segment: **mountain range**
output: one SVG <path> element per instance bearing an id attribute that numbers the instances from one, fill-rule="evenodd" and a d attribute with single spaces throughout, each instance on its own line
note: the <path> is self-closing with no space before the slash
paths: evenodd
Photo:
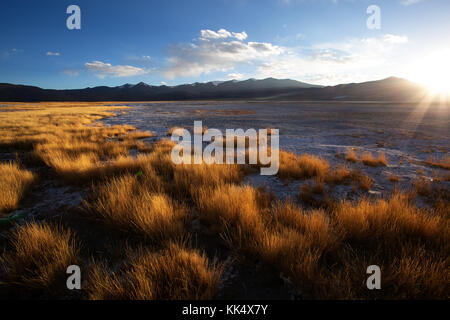
<path id="1" fill-rule="evenodd" d="M 269 78 L 261 80 L 251 79 L 240 81 L 235 80 L 187 84 L 175 86 L 153 86 L 142 82 L 134 85 L 130 84 L 114 87 L 101 86 L 91 88 L 59 90 L 47 89 L 31 86 L 0 83 L 0 101 L 23 102 L 50 101 L 141 101 L 164 100 L 190 100 L 213 99 L 245 99 L 322 101 L 378 101 L 413 102 L 420 101 L 428 93 L 424 87 L 404 79 L 392 77 L 382 80 L 359 83 L 343 84 L 335 86 L 319 86 L 288 79 L 279 79 Z"/>

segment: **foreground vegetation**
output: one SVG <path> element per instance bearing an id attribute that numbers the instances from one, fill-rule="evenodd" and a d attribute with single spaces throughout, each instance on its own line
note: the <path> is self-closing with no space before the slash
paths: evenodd
<path id="1" fill-rule="evenodd" d="M 100 104 L 16 104 L 11 111 L 0 112 L 0 146 L 18 154 L 18 161 L 0 164 L 1 192 L 0 211 L 5 215 L 19 207 L 25 195 L 50 172 L 61 184 L 89 191 L 82 205 L 54 217 L 50 215 L 37 219 L 30 217 L 1 228 L 8 241 L 1 246 L 0 270 L 0 297 L 100 299 L 211 299 L 221 296 L 221 290 L 228 284 L 227 273 L 230 259 L 236 265 L 263 265 L 273 274 L 280 275 L 296 298 L 317 299 L 411 299 L 448 299 L 450 216 L 447 196 L 424 184 L 418 184 L 415 192 L 398 191 L 386 199 L 363 197 L 356 201 L 330 198 L 326 192 L 338 185 L 352 185 L 355 191 L 368 192 L 373 182 L 370 177 L 347 165 L 333 167 L 324 159 L 312 155 L 281 152 L 279 178 L 286 182 L 294 180 L 309 180 L 299 191 L 298 199 L 279 200 L 267 189 L 242 185 L 243 177 L 255 168 L 235 165 L 174 165 L 170 159 L 171 142 L 163 139 L 154 143 L 141 141 L 154 135 L 129 126 L 105 126 L 95 121 L 121 111 L 119 107 L 107 107 Z M 84 269 L 82 290 L 75 294 L 65 289 L 66 267 L 75 264 Z M 366 286 L 366 268 L 374 263 L 382 269 L 382 290 L 369 291 Z M 374 168 L 388 164 L 384 154 L 362 154 L 361 162 Z M 420 210 L 414 203 L 414 198 L 422 193 L 433 204 Z M 360 161 L 358 156 L 350 149 L 345 158 L 349 164 Z M 213 251 L 207 247 L 212 240 L 219 244 Z"/>

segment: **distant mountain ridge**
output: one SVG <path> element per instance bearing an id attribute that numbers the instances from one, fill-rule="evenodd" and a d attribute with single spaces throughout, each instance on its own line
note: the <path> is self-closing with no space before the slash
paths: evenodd
<path id="1" fill-rule="evenodd" d="M 313 100 L 339 100 L 386 101 L 420 101 L 427 91 L 421 86 L 404 79 L 391 77 L 383 80 L 360 83 L 354 83 L 323 87 L 294 80 L 269 78 L 260 80 L 252 79 L 240 81 L 234 80 L 187 84 L 172 86 L 163 85 L 159 86 L 150 85 L 143 82 L 134 85 L 128 83 L 121 86 L 113 87 L 102 86 L 91 88 L 62 90 L 46 89 L 32 86 L 18 85 L 4 83 L 0 85 L 0 101 L 22 102 L 47 101 L 136 101 L 169 100 L 223 99 Z"/>

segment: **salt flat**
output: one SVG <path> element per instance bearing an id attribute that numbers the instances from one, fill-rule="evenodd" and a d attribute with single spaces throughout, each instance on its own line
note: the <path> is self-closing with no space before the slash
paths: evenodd
<path id="1" fill-rule="evenodd" d="M 357 102 L 346 103 L 338 102 L 170 102 L 163 103 L 146 103 L 126 104 L 133 107 L 125 113 L 112 118 L 106 118 L 104 122 L 110 124 L 130 124 L 142 130 L 150 130 L 156 132 L 160 138 L 165 137 L 168 129 L 174 126 L 180 126 L 192 131 L 194 121 L 202 120 L 205 127 L 223 130 L 240 128 L 245 129 L 252 128 L 256 129 L 273 128 L 280 130 L 280 148 L 299 154 L 308 153 L 321 156 L 333 165 L 346 164 L 367 173 L 375 181 L 369 194 L 376 195 L 390 194 L 395 186 L 407 188 L 420 177 L 429 180 L 448 175 L 447 170 L 427 165 L 426 161 L 430 159 L 442 159 L 449 156 L 450 149 L 449 124 L 450 109 L 446 106 L 432 105 L 389 104 Z M 350 147 L 360 155 L 364 152 L 385 153 L 388 162 L 387 166 L 372 168 L 359 162 L 352 164 L 345 161 L 344 155 Z M 248 177 L 247 181 L 255 185 L 267 184 L 279 197 L 294 196 L 298 190 L 296 182 L 288 186 L 275 177 L 261 177 L 254 175 Z M 396 184 L 388 180 L 393 175 L 400 177 L 400 181 Z M 345 194 L 336 194 L 338 198 L 345 197 L 348 190 L 334 190 Z"/>

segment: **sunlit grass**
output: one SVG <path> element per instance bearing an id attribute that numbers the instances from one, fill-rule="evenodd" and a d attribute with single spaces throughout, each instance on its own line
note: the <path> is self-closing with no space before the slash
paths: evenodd
<path id="1" fill-rule="evenodd" d="M 135 233 L 156 241 L 171 238 L 181 238 L 185 231 L 184 228 L 187 221 L 186 212 L 181 206 L 177 204 L 165 194 L 160 192 L 160 180 L 152 171 L 146 170 L 142 179 L 138 177 L 128 175 L 116 178 L 96 188 L 96 195 L 92 202 L 87 204 L 88 208 L 95 214 L 99 215 L 104 219 L 106 223 L 115 228 L 122 231 Z"/>
<path id="2" fill-rule="evenodd" d="M 301 179 L 315 177 L 324 177 L 330 167 L 327 161 L 321 158 L 317 157 L 313 155 L 306 154 L 300 155 L 296 155 L 290 152 L 280 151 L 280 155 L 278 176 L 283 179 Z"/>
<path id="3" fill-rule="evenodd" d="M 443 169 L 449 170 L 450 168 L 450 156 L 446 156 L 440 159 L 432 158 L 427 159 L 426 164 L 431 166 Z"/>
<path id="4" fill-rule="evenodd" d="M 372 167 L 385 166 L 387 166 L 388 163 L 386 158 L 385 153 L 381 152 L 377 154 L 379 155 L 376 157 L 373 156 L 372 152 L 367 151 L 362 154 L 362 158 L 361 159 L 364 164 Z"/>
<path id="5" fill-rule="evenodd" d="M 156 253 L 143 249 L 133 254 L 122 269 L 117 272 L 113 272 L 103 265 L 96 263 L 89 274 L 89 299 L 98 300 L 193 300 L 213 299 L 217 291 L 222 271 L 222 267 L 214 262 L 210 262 L 205 254 L 171 243 L 166 250 Z"/>
<path id="6" fill-rule="evenodd" d="M 0 262 L 4 272 L 4 276 L 8 285 L 12 286 L 16 285 L 33 289 L 40 289 L 46 291 L 56 288 L 60 289 L 65 287 L 66 270 L 68 266 L 78 263 L 78 250 L 75 244 L 71 230 L 65 230 L 60 227 L 46 224 L 41 224 L 31 223 L 19 227 L 12 233 L 12 250 L 5 253 L 0 257 Z"/>
<path id="7" fill-rule="evenodd" d="M 71 218 L 99 224 L 124 243 L 114 242 L 114 255 L 101 242 L 101 235 L 84 230 L 83 262 L 91 261 L 80 297 L 94 299 L 211 299 L 217 296 L 223 266 L 204 254 L 202 247 L 210 245 L 196 239 L 189 246 L 181 241 L 192 234 L 195 221 L 195 236 L 218 239 L 229 248 L 219 253 L 236 258 L 236 263 L 249 262 L 269 266 L 270 271 L 283 276 L 307 299 L 376 299 L 445 298 L 447 293 L 449 234 L 448 194 L 442 186 L 446 177 L 430 181 L 426 180 L 414 182 L 415 193 L 405 194 L 395 193 L 387 199 L 359 198 L 362 190 L 371 190 L 374 180 L 348 163 L 361 161 L 370 166 L 386 166 L 388 161 L 382 152 L 376 156 L 365 152 L 360 161 L 353 149 L 346 152 L 347 165 L 331 167 L 325 159 L 312 155 L 281 152 L 279 177 L 283 180 L 304 180 L 297 199 L 280 201 L 268 190 L 241 184 L 248 167 L 236 165 L 175 165 L 169 155 L 175 143 L 166 139 L 152 144 L 141 140 L 153 135 L 149 132 L 141 132 L 130 126 L 104 126 L 94 122 L 116 110 L 99 105 L 77 104 L 72 108 L 68 105 L 55 103 L 48 105 L 18 105 L 16 113 L 10 111 L 0 113 L 0 144 L 6 149 L 31 151 L 35 161 L 53 171 L 60 182 L 81 185 L 90 193 L 82 208 L 77 208 L 67 221 L 71 227 Z M 70 231 L 44 223 L 23 225 L 13 230 L 0 260 L 3 268 L 0 274 L 2 284 L 46 291 L 65 286 L 66 266 L 80 262 L 78 248 Z M 17 198 L 11 208 L 15 208 L 33 179 L 31 172 L 12 164 L 1 164 L 2 176 L 13 177 L 17 183 L 2 179 L 2 188 L 12 188 Z M 368 291 L 365 285 L 367 265 L 378 264 L 382 268 L 383 290 Z M 353 186 L 354 201 L 332 198 L 332 193 L 340 184 Z M 417 193 L 420 200 L 430 201 L 429 209 L 419 209 L 413 201 Z"/>
<path id="8" fill-rule="evenodd" d="M 31 172 L 27 170 L 21 168 L 17 165 L 12 163 L 0 163 L 0 213 L 15 210 L 26 192 L 32 184 L 36 179 L 36 176 Z"/>

